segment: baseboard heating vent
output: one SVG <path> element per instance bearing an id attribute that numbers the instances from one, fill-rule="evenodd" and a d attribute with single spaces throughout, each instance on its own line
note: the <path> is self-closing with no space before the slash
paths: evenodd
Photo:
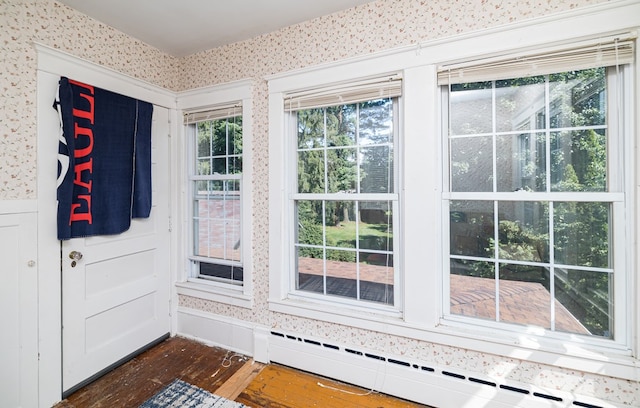
<path id="1" fill-rule="evenodd" d="M 464 380 L 467 378 L 463 375 L 447 371 L 442 371 L 442 373 L 443 375 L 455 378 L 462 380 Z"/>
<path id="2" fill-rule="evenodd" d="M 595 398 L 582 397 L 559 391 L 556 396 L 551 392 L 547 393 L 537 387 L 533 386 L 498 383 L 492 379 L 485 379 L 431 366 L 415 361 L 387 356 L 368 350 L 361 350 L 357 348 L 337 345 L 319 340 L 302 337 L 277 331 L 270 331 L 271 335 L 275 338 L 313 348 L 308 350 L 282 344 L 282 353 L 271 360 L 328 376 L 356 384 L 356 381 L 350 381 L 340 378 L 340 374 L 326 367 L 313 367 L 314 362 L 304 363 L 302 358 L 296 355 L 296 351 L 301 356 L 307 357 L 312 356 L 307 360 L 315 361 L 317 365 L 330 365 L 329 361 L 344 362 L 350 358 L 356 360 L 349 363 L 353 367 L 371 368 L 367 361 L 387 364 L 401 370 L 405 369 L 415 373 L 423 373 L 426 377 L 419 377 L 418 381 L 428 383 L 430 382 L 445 390 L 449 387 L 458 393 L 463 387 L 454 384 L 467 384 L 486 388 L 493 391 L 492 396 L 505 392 L 507 397 L 505 401 L 515 400 L 519 398 L 525 398 L 529 400 L 529 406 L 536 406 L 540 402 L 541 406 L 558 407 L 607 408 L 620 406 L 607 403 L 601 405 L 588 402 Z M 344 353 L 343 357 L 334 354 L 323 357 L 322 350 L 329 351 L 333 353 Z M 376 390 L 396 395 L 388 390 Z M 455 381 L 450 386 L 446 381 Z M 508 406 L 506 402 L 499 406 Z M 322 369 L 327 369 L 323 374 Z M 397 395 L 405 398 L 405 395 Z"/>
<path id="3" fill-rule="evenodd" d="M 516 387 L 501 384 L 500 387 L 502 389 L 518 393 L 527 395 L 531 393 L 528 390 Z"/>

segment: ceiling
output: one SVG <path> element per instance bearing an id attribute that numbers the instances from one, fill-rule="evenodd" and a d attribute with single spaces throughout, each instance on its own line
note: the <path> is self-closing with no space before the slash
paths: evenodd
<path id="1" fill-rule="evenodd" d="M 312 1 L 290 0 L 124 0 L 57 0 L 99 21 L 176 57 L 181 57 L 205 50 L 255 37 L 291 25 L 367 3 L 373 0 L 324 0 Z"/>

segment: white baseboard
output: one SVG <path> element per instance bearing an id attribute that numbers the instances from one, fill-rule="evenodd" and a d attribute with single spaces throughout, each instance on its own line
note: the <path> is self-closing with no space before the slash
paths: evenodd
<path id="1" fill-rule="evenodd" d="M 469 373 L 449 367 L 439 367 L 425 362 L 373 351 L 362 347 L 345 345 L 307 336 L 303 336 L 187 308 L 178 308 L 178 334 L 251 356 L 257 361 L 265 363 L 272 362 L 289 366 L 386 394 L 440 408 L 479 407 L 504 408 L 623 408 L 624 406 L 598 399 L 555 390 L 542 389 L 533 385 L 485 378 L 477 373 Z"/>
<path id="2" fill-rule="evenodd" d="M 182 336 L 190 338 L 215 346 L 253 357 L 257 362 L 269 363 L 267 348 L 268 336 L 268 330 L 246 322 L 188 308 L 178 307 L 177 314 L 177 327 L 176 334 Z"/>

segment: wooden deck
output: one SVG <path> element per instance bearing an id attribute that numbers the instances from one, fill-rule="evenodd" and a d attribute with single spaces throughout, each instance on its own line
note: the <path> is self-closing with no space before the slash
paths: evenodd
<path id="1" fill-rule="evenodd" d="M 220 348 L 212 347 L 184 338 L 174 337 L 147 351 L 73 394 L 53 408 L 135 408 L 177 378 L 224 397 L 240 402 L 250 407 L 288 408 L 311 407 L 336 408 L 359 407 L 383 407 L 387 408 L 424 406 L 335 381 L 275 364 L 263 365 L 248 358 Z"/>

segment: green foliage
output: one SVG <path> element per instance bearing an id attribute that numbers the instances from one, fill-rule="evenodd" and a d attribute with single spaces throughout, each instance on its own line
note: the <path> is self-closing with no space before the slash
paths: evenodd
<path id="1" fill-rule="evenodd" d="M 323 246 L 323 236 L 322 225 L 317 224 L 307 220 L 300 222 L 299 230 L 299 242 L 306 243 L 304 244 Z M 323 252 L 322 248 L 300 247 L 299 250 L 299 256 L 320 259 L 323 257 Z"/>
<path id="2" fill-rule="evenodd" d="M 508 220 L 501 220 L 499 223 L 499 255 L 500 259 L 511 260 L 520 260 L 535 261 L 539 262 L 548 260 L 548 249 L 547 251 L 548 234 L 537 234 L 533 228 L 523 228 L 520 223 Z M 490 239 L 490 250 L 493 251 L 493 239 Z"/>
<path id="3" fill-rule="evenodd" d="M 197 144 L 196 148 L 198 161 L 197 166 L 197 174 L 233 174 L 242 172 L 242 116 L 216 120 L 203 121 L 196 124 Z"/>

